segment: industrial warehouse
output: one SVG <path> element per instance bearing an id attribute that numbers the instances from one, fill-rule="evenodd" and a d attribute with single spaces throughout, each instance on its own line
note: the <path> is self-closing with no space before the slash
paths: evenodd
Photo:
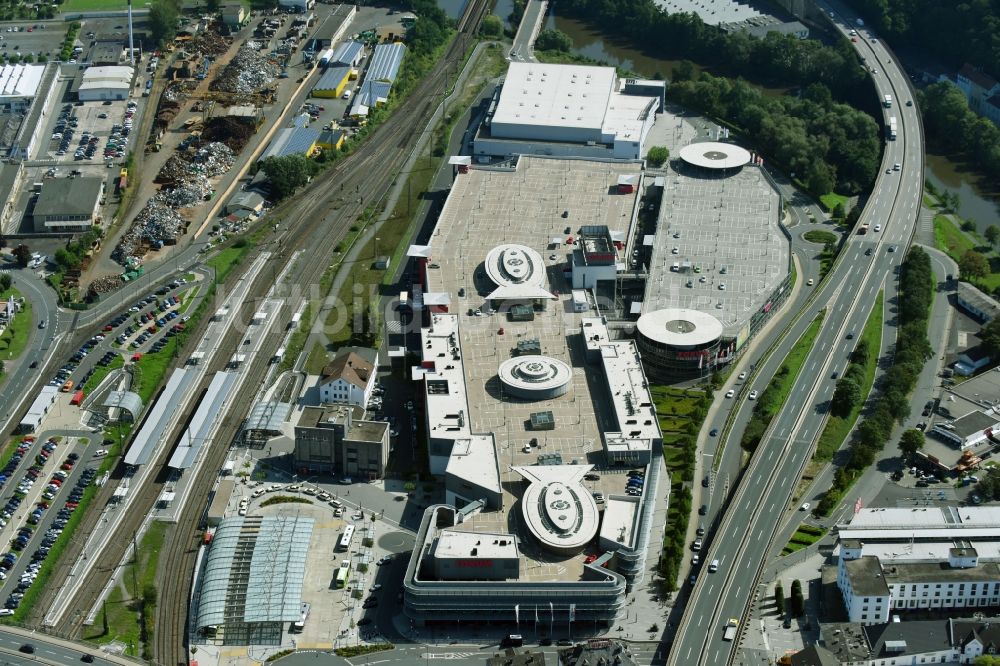
<path id="1" fill-rule="evenodd" d="M 420 263 L 424 282 L 414 295 L 414 309 L 425 318 L 420 340 L 424 360 L 412 373 L 423 389 L 431 472 L 444 478 L 447 503 L 426 509 L 404 581 L 406 614 L 415 622 L 518 622 L 519 613 L 548 625 L 607 628 L 625 604 L 628 582 L 642 576 L 659 474 L 660 431 L 636 348 L 630 340 L 613 340 L 595 306 L 576 307 L 572 287 L 579 282 L 583 299 L 593 299 L 604 276 L 615 280 L 615 255 L 624 252 L 640 207 L 641 164 L 637 162 L 572 160 L 522 156 L 513 168 L 466 169 L 457 177 L 428 246 L 413 246 L 408 253 Z M 600 549 L 589 557 L 583 550 L 597 539 Z M 602 386 L 588 382 L 588 375 L 598 377 Z M 620 473 L 598 474 L 618 467 Z"/>
<path id="2" fill-rule="evenodd" d="M 598 158 L 639 159 L 646 153 L 645 141 L 658 113 L 663 110 L 665 89 L 662 81 L 619 80 L 613 67 L 604 67 L 511 62 L 503 83 L 496 90 L 485 121 L 476 135 L 473 154 L 480 163 L 517 154 L 570 155 Z"/>

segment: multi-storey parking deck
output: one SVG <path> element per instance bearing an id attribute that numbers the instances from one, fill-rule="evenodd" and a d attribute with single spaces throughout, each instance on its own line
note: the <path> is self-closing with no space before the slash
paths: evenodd
<path id="1" fill-rule="evenodd" d="M 655 474 L 628 490 L 626 470 L 648 465 L 661 437 L 637 351 L 631 341 L 613 341 L 596 309 L 596 295 L 615 283 L 625 242 L 635 223 L 639 207 L 640 164 L 522 156 L 514 168 L 475 168 L 459 174 L 427 247 L 419 248 L 425 280 L 414 306 L 425 322 L 421 334 L 422 363 L 412 374 L 422 384 L 431 472 L 443 477 L 450 507 L 431 507 L 426 513 L 406 578 L 407 612 L 415 621 L 514 621 L 536 604 L 554 613 L 557 620 L 609 624 L 623 604 L 627 580 L 641 569 L 656 483 Z M 605 539 L 601 520 L 608 502 L 614 503 L 617 538 Z M 504 550 L 500 542 L 516 540 L 517 550 Z M 508 554 L 502 561 L 488 555 L 498 549 Z M 599 244 L 603 260 L 595 261 L 595 243 Z M 592 543 L 601 545 L 588 555 L 585 549 Z"/>

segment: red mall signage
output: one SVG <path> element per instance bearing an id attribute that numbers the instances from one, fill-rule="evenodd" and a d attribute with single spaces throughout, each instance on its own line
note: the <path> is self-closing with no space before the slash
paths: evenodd
<path id="1" fill-rule="evenodd" d="M 487 559 L 477 560 L 465 559 L 456 561 L 456 566 L 462 568 L 480 568 L 491 567 L 493 564 L 492 560 Z"/>

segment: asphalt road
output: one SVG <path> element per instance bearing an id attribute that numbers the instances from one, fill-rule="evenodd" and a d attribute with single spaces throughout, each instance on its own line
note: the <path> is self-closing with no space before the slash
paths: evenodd
<path id="1" fill-rule="evenodd" d="M 718 573 L 701 571 L 670 653 L 670 664 L 724 664 L 737 642 L 722 641 L 723 628 L 730 618 L 742 618 L 753 593 L 758 570 L 766 558 L 774 531 L 787 512 L 791 493 L 821 429 L 834 386 L 831 373 L 843 371 L 856 341 L 846 337 L 860 333 L 879 289 L 894 276 L 908 246 L 919 211 L 923 172 L 923 139 L 916 108 L 904 106 L 910 95 L 906 75 L 881 44 L 861 35 L 855 45 L 877 71 L 872 74 L 879 96 L 891 93 L 895 104 L 888 114 L 900 118 L 899 140 L 886 143 L 883 167 L 861 220 L 882 225 L 882 232 L 850 238 L 834 271 L 780 346 L 776 356 L 783 357 L 820 309 L 827 310 L 822 328 L 782 411 L 775 417 L 772 426 L 730 502 L 726 515 L 703 553 L 703 562 L 718 561 Z M 762 371 L 754 376 L 754 389 L 763 390 L 772 374 Z M 854 23 L 853 16 L 837 15 L 838 24 L 846 35 Z M 901 171 L 892 171 L 892 164 L 901 163 Z"/>
<path id="2" fill-rule="evenodd" d="M 510 61 L 534 62 L 536 60 L 533 54 L 533 43 L 548 3 L 541 0 L 528 0 L 519 28 L 510 51 Z"/>
<path id="3" fill-rule="evenodd" d="M 29 367 L 33 361 L 38 361 L 39 366 L 43 365 L 42 361 L 54 343 L 53 339 L 58 330 L 58 312 L 54 293 L 35 273 L 27 269 L 9 269 L 13 284 L 32 305 L 32 321 L 19 323 L 15 317 L 15 326 L 27 325 L 31 327 L 27 347 L 18 359 L 0 359 L 7 363 L 6 374 L 0 385 L 0 403 L 3 407 L 4 421 L 12 415 L 22 400 L 28 399 L 24 387 L 30 385 L 36 378 L 39 371 Z M 46 328 L 42 330 L 37 327 L 42 320 L 46 320 Z"/>
<path id="4" fill-rule="evenodd" d="M 111 657 L 103 657 L 98 650 L 82 646 L 77 647 L 68 641 L 46 636 L 42 634 L 29 634 L 23 630 L 0 626 L 0 664 L 5 665 L 9 664 L 20 666 L 24 665 L 51 664 L 62 666 L 73 663 L 82 663 L 81 658 L 85 653 L 94 656 L 94 664 L 111 666 L 116 664 L 135 663 Z M 33 654 L 20 653 L 20 648 L 25 645 L 31 645 L 36 649 Z"/>

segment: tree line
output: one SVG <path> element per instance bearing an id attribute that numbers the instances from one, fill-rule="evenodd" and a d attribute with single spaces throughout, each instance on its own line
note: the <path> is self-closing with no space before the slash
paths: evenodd
<path id="1" fill-rule="evenodd" d="M 668 87 L 667 94 L 671 101 L 732 124 L 741 133 L 753 137 L 758 149 L 788 173 L 794 173 L 810 192 L 821 195 L 835 190 L 845 194 L 858 194 L 872 185 L 879 166 L 881 145 L 879 128 L 871 116 L 846 104 L 834 102 L 830 90 L 824 85 L 816 83 L 809 85 L 800 97 L 767 97 L 757 88 L 742 80 L 722 78 L 703 73 L 695 79 L 678 78 Z"/>
<path id="2" fill-rule="evenodd" d="M 816 509 L 819 514 L 828 515 L 854 480 L 872 464 L 891 436 L 895 422 L 902 423 L 910 414 L 909 396 L 925 363 L 934 353 L 927 339 L 928 318 L 932 301 L 934 280 L 928 255 L 918 246 L 913 246 L 901 266 L 897 304 L 898 329 L 892 364 L 883 377 L 881 393 L 873 403 L 870 413 L 864 416 L 851 443 L 847 464 L 837 468 L 832 488 L 826 492 Z"/>
<path id="3" fill-rule="evenodd" d="M 894 46 L 910 46 L 930 54 L 957 69 L 967 62 L 977 64 L 1000 80 L 1000 22 L 1000 3 L 983 0 L 959 3 L 936 0 L 859 0 L 852 4 L 880 33 L 891 38 Z"/>
<path id="4" fill-rule="evenodd" d="M 823 83 L 840 99 L 865 99 L 872 92 L 861 87 L 868 83 L 866 74 L 849 42 L 841 39 L 828 46 L 815 39 L 801 40 L 793 36 L 773 32 L 760 39 L 741 31 L 727 32 L 706 24 L 694 13 L 665 13 L 650 0 L 561 0 L 558 5 L 560 12 L 588 22 L 626 39 L 633 45 L 654 57 L 665 59 L 689 58 L 701 64 L 763 84 L 805 87 L 814 83 Z"/>
<path id="5" fill-rule="evenodd" d="M 928 142 L 934 148 L 950 155 L 957 155 L 975 166 L 992 182 L 1000 181 L 1000 128 L 989 120 L 977 114 L 968 107 L 968 102 L 963 92 L 951 81 L 942 81 L 929 86 L 917 93 Z"/>

